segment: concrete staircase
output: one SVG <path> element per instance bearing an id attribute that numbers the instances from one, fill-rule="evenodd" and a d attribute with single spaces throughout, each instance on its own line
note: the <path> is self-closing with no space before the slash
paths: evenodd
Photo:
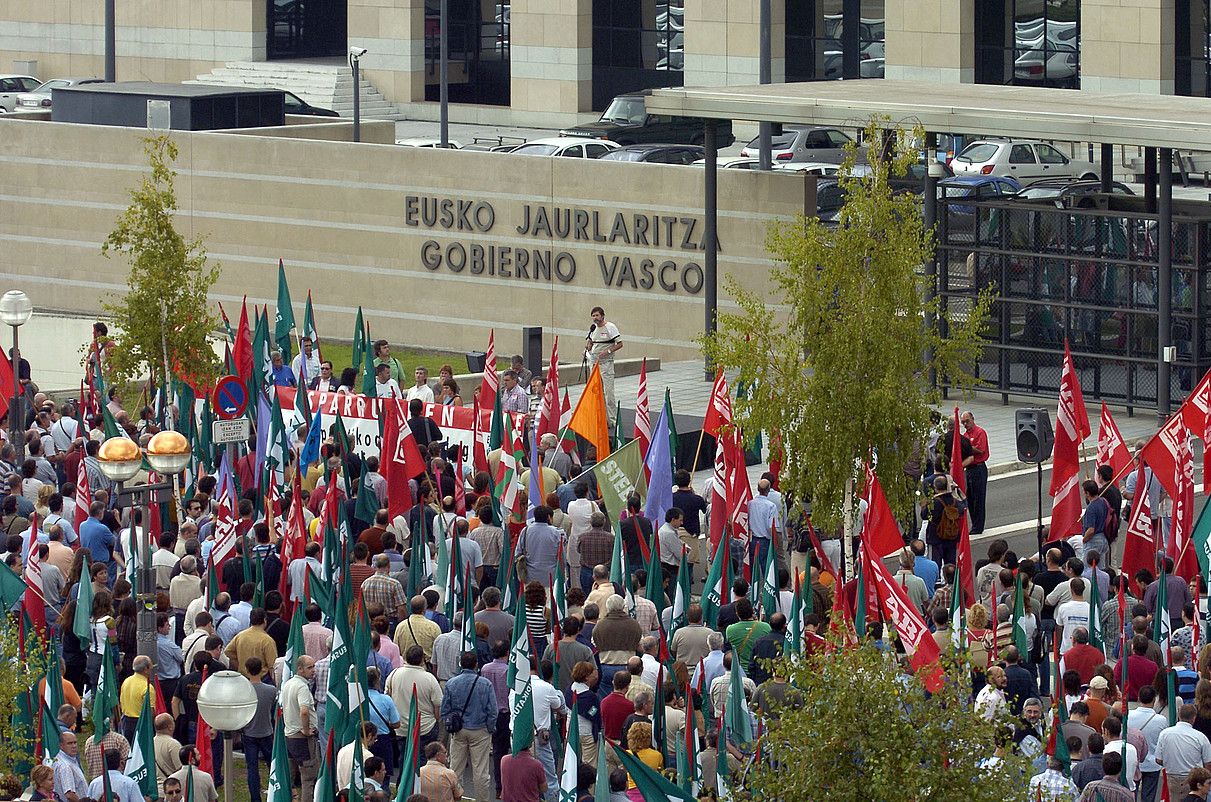
<path id="1" fill-rule="evenodd" d="M 343 117 L 353 117 L 353 82 L 350 68 L 338 59 L 318 61 L 229 62 L 194 80 L 184 83 L 283 89 L 294 93 L 311 105 L 335 110 Z M 399 119 L 403 116 L 397 108 L 388 102 L 378 90 L 366 80 L 363 73 L 360 82 L 361 115 L 369 119 Z"/>

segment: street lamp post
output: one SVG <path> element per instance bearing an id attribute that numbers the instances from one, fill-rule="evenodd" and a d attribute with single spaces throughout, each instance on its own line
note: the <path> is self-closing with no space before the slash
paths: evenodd
<path id="1" fill-rule="evenodd" d="M 348 51 L 353 83 L 353 142 L 361 142 L 360 85 L 360 58 L 368 52 L 366 48 L 351 46 Z"/>
<path id="2" fill-rule="evenodd" d="M 24 424 L 21 406 L 23 395 L 21 382 L 20 357 L 18 338 L 18 329 L 30 319 L 33 309 L 32 303 L 26 294 L 19 290 L 10 290 L 0 297 L 0 322 L 12 327 L 13 337 L 12 360 L 13 382 L 13 396 L 10 403 L 9 414 L 9 423 L 10 439 L 16 451 L 16 462 L 19 467 L 25 457 Z"/>
<path id="3" fill-rule="evenodd" d="M 137 617 L 137 654 L 149 657 L 154 665 L 156 661 L 155 588 L 152 571 L 150 525 L 152 499 L 174 489 L 172 478 L 187 466 L 191 456 L 189 441 L 177 431 L 166 430 L 153 436 L 144 452 L 133 440 L 126 437 L 112 437 L 102 443 L 97 457 L 103 474 L 118 485 L 118 501 L 131 501 L 139 506 L 143 526 L 138 545 L 138 599 L 142 602 Z M 168 480 L 128 487 L 124 484 L 137 474 L 145 458 L 156 473 Z M 135 521 L 132 514 L 130 522 L 133 546 Z"/>
<path id="4" fill-rule="evenodd" d="M 256 712 L 257 700 L 256 694 L 249 680 L 239 673 L 231 670 L 223 670 L 210 675 L 199 689 L 197 701 L 198 712 L 210 727 L 221 732 L 224 740 L 224 802 L 232 802 L 231 790 L 234 780 L 232 733 L 242 729 L 251 721 Z"/>

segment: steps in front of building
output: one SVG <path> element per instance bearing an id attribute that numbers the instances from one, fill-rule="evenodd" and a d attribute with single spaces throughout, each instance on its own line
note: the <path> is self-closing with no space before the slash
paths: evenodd
<path id="1" fill-rule="evenodd" d="M 353 117 L 353 82 L 350 68 L 343 64 L 324 64 L 284 61 L 262 62 L 229 62 L 194 80 L 184 83 L 283 89 L 294 93 L 311 105 L 335 110 L 343 117 Z M 362 76 L 360 83 L 361 114 L 363 118 L 380 119 L 399 119 L 404 115 Z"/>

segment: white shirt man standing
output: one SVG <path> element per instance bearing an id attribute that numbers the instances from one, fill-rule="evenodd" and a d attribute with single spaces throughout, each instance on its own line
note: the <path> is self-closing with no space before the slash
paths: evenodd
<path id="1" fill-rule="evenodd" d="M 616 405 L 614 391 L 614 354 L 623 347 L 620 331 L 615 324 L 606 320 L 603 307 L 597 306 L 590 311 L 593 322 L 586 339 L 585 351 L 591 364 L 599 366 L 605 398 L 607 416 L 613 425 L 616 412 Z"/>

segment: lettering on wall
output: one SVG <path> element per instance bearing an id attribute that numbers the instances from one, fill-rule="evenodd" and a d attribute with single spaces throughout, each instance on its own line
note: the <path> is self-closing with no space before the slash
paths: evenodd
<path id="1" fill-rule="evenodd" d="M 420 262 L 427 270 L 535 281 L 572 283 L 581 267 L 573 253 L 560 247 L 562 243 L 597 243 L 603 247 L 588 270 L 604 287 L 697 295 L 706 283 L 700 255 L 706 248 L 700 218 L 657 213 L 615 212 L 525 203 L 518 221 L 499 222 L 496 208 L 487 201 L 407 195 L 404 204 L 404 225 L 476 238 L 493 233 L 499 223 L 509 233 L 536 240 L 533 248 L 455 239 L 445 242 L 427 238 L 420 246 Z M 684 258 L 645 257 L 633 251 L 646 248 L 685 252 Z M 627 253 L 609 252 L 618 246 L 628 246 Z M 717 251 L 723 251 L 716 240 Z"/>

